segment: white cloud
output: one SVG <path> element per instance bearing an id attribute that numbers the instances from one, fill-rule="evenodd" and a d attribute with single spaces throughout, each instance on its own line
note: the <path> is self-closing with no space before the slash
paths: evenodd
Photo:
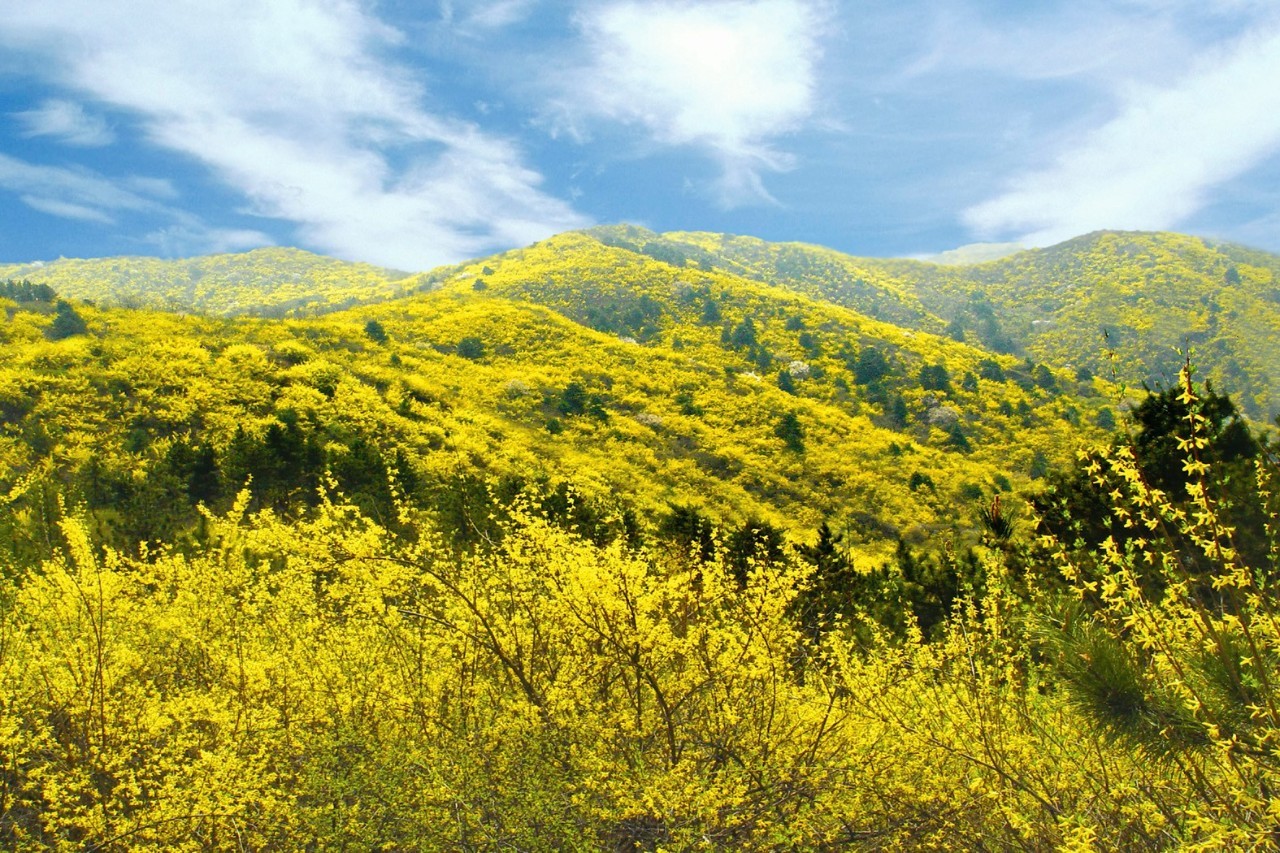
<path id="1" fill-rule="evenodd" d="M 914 49 L 920 53 L 904 70 L 908 79 L 934 71 L 953 79 L 959 72 L 990 71 L 1012 79 L 1026 81 L 1086 83 L 1108 91 L 1119 81 L 1157 85 L 1185 73 L 1189 60 L 1210 43 L 1256 30 L 1277 18 L 1275 0 L 1083 0 L 1029 4 L 995 13 L 987 6 L 971 1 L 941 5 L 925 14 L 909 5 L 896 11 L 896 33 L 910 32 L 909 18 L 920 18 Z"/>
<path id="2" fill-rule="evenodd" d="M 31 164 L 0 153 L 0 188 L 17 193 L 24 204 L 39 212 L 57 217 L 109 225 L 116 223 L 121 215 L 132 214 L 156 218 L 170 223 L 143 240 L 157 246 L 166 255 L 232 251 L 273 244 L 271 238 L 256 230 L 213 228 L 192 214 L 158 202 L 155 197 L 166 197 L 173 192 L 167 181 L 132 176 L 116 182 L 89 170 Z"/>
<path id="3" fill-rule="evenodd" d="M 23 201 L 33 208 L 52 215 L 103 222 L 113 221 L 112 214 L 126 211 L 135 212 L 154 212 L 161 208 L 154 201 L 122 187 L 88 170 L 35 165 L 0 153 L 0 187 L 22 195 Z"/>
<path id="4" fill-rule="evenodd" d="M 85 147 L 109 146 L 116 138 L 103 117 L 87 113 L 82 105 L 65 100 L 49 99 L 35 109 L 12 114 L 25 128 L 22 135 L 29 137 L 49 136 L 71 145 Z"/>
<path id="5" fill-rule="evenodd" d="M 473 125 L 432 115 L 421 106 L 423 95 L 406 70 L 380 58 L 401 36 L 368 15 L 357 0 L 228 0 L 213 5 L 199 0 L 50 0 L 44 3 L 0 5 L 0 40 L 43 56 L 65 84 L 104 102 L 135 112 L 150 141 L 196 158 L 224 182 L 246 196 L 256 214 L 295 222 L 302 236 L 323 251 L 408 269 L 420 269 L 587 223 L 566 204 L 539 190 L 540 176 L 525 166 L 513 144 L 484 134 Z"/>
<path id="6" fill-rule="evenodd" d="M 71 202 L 31 195 L 23 195 L 19 197 L 25 204 L 33 209 L 56 217 L 96 222 L 110 225 L 116 221 L 101 210 Z"/>
<path id="7" fill-rule="evenodd" d="M 134 175 L 123 179 L 122 185 L 130 190 L 143 195 L 164 199 L 176 199 L 179 193 L 170 180 L 158 178 L 139 176 Z"/>
<path id="8" fill-rule="evenodd" d="M 793 158 L 771 146 L 772 139 L 801 127 L 813 112 L 815 97 L 815 64 L 820 55 L 819 36 L 824 16 L 814 3 L 797 0 L 737 0 L 637 2 L 626 0 L 588 9 L 579 19 L 591 52 L 591 62 L 570 76 L 563 106 L 570 121 L 600 117 L 645 126 L 655 140 L 663 145 L 700 147 L 712 154 L 722 167 L 719 195 L 727 206 L 768 198 L 760 173 L 790 168 Z"/>
<path id="9" fill-rule="evenodd" d="M 540 0 L 444 0 L 440 5 L 442 20 L 467 34 L 499 29 L 524 21 L 530 16 Z"/>
<path id="10" fill-rule="evenodd" d="M 1014 178 L 1003 193 L 964 212 L 964 220 L 983 235 L 1019 233 L 1022 241 L 1040 246 L 1095 229 L 1161 229 L 1173 227 L 1197 211 L 1215 187 L 1242 174 L 1280 148 L 1280 30 L 1272 29 L 1235 42 L 1229 50 L 1201 60 L 1181 79 L 1166 87 L 1134 86 L 1125 93 L 1119 114 L 1073 143 L 1046 166 Z"/>
<path id="11" fill-rule="evenodd" d="M 185 220 L 180 223 L 152 231 L 143 238 L 143 242 L 152 246 L 162 257 L 187 257 L 197 255 L 236 252 L 273 245 L 270 238 L 256 230 L 208 227 L 196 220 Z"/>

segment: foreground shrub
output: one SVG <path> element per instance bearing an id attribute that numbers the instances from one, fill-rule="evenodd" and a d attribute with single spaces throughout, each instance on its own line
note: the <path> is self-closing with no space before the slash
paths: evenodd
<path id="1" fill-rule="evenodd" d="M 1270 563 L 1242 560 L 1198 460 L 1196 395 L 1188 380 L 1187 495 L 1177 502 L 1150 486 L 1124 450 L 1111 452 L 1109 467 L 1125 484 L 1107 495 L 1112 511 L 1137 533 L 1122 547 L 1107 539 L 1100 559 L 1048 538 L 1041 584 L 1030 583 L 1007 535 L 980 552 L 982 591 L 959 594 L 927 636 L 911 609 L 882 621 L 838 604 L 839 589 L 813 581 L 822 548 L 723 559 L 697 549 L 637 548 L 624 537 L 595 544 L 517 500 L 494 520 L 502 535 L 460 552 L 430 520 L 402 504 L 392 532 L 331 498 L 301 522 L 247 511 L 247 494 L 226 517 L 207 516 L 199 542 L 127 556 L 94 546 L 76 513 L 65 514 L 57 556 L 4 582 L 0 611 L 0 845 L 8 849 L 616 849 L 1141 849 L 1272 845 L 1276 828 L 1277 667 L 1280 639 L 1272 587 L 1276 571 L 1273 500 Z M 1259 494 L 1271 495 L 1265 454 L 1258 470 Z M 823 617 L 806 618 L 817 590 Z"/>

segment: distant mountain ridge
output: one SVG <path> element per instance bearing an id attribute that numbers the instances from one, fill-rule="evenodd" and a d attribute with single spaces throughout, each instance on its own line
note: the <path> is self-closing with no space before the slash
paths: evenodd
<path id="1" fill-rule="evenodd" d="M 64 259 L 36 263 L 0 265 L 0 279 L 25 279 L 50 285 L 67 298 L 92 299 L 119 305 L 201 313 L 214 316 L 258 315 L 279 316 L 306 315 L 336 310 L 363 302 L 410 293 L 418 283 L 416 276 L 367 264 L 342 261 L 294 248 L 276 247 L 169 261 L 145 257 L 122 257 L 98 259 Z"/>
<path id="2" fill-rule="evenodd" d="M 910 330 L 944 334 L 987 350 L 1110 377 L 1135 386 L 1165 386 L 1175 377 L 1188 347 L 1202 372 L 1218 389 L 1234 395 L 1253 417 L 1271 420 L 1280 413 L 1280 256 L 1174 233 L 1096 232 L 1044 249 L 1032 249 L 977 263 L 931 262 L 907 259 L 858 258 L 821 247 L 797 243 L 771 243 L 750 237 L 694 232 L 659 234 L 634 226 L 605 226 L 578 232 L 587 238 L 679 268 L 715 271 L 799 292 Z M 68 297 L 215 315 L 310 316 L 430 290 L 464 271 L 491 268 L 512 252 L 415 275 L 326 258 L 294 249 L 268 249 L 177 261 L 124 258 L 0 266 L 0 277 L 47 283 Z M 606 305 L 579 305 L 576 320 L 614 310 L 617 300 Z M 552 298 L 544 287 L 541 296 L 526 288 L 524 299 Z M 605 279 L 611 272 L 604 268 L 592 274 Z"/>
<path id="3" fill-rule="evenodd" d="M 896 261 L 867 262 L 907 283 L 926 306 L 949 322 L 948 334 L 1054 364 L 1082 368 L 1132 384 L 1166 387 L 1174 380 L 1189 350 L 1199 371 L 1219 389 L 1233 395 L 1251 416 L 1271 420 L 1280 414 L 1280 268 L 1280 256 L 1179 234 L 1135 232 L 1097 232 L 1048 248 L 1027 251 L 985 264 L 951 267 Z"/>
<path id="4" fill-rule="evenodd" d="M 734 528 L 758 521 L 803 538 L 827 521 L 864 560 L 890 559 L 898 540 L 923 543 L 935 532 L 959 527 L 972 537 L 977 510 L 996 495 L 1023 488 L 1069 458 L 1082 436 L 1100 437 L 1116 416 L 1117 395 L 1108 384 L 945 337 L 945 322 L 887 273 L 873 273 L 837 288 L 858 310 L 820 297 L 819 274 L 846 275 L 852 261 L 835 253 L 780 250 L 738 239 L 761 257 L 736 259 L 701 248 L 697 239 L 674 240 L 630 231 L 567 233 L 519 250 L 404 279 L 283 249 L 179 262 L 111 260 L 97 268 L 112 274 L 76 280 L 70 291 L 98 299 L 98 307 L 76 303 L 87 333 L 62 334 L 53 328 L 53 305 L 4 302 L 6 367 L 0 370 L 0 492 L 43 464 L 101 506 L 103 524 L 174 524 L 165 508 L 178 498 L 134 493 L 137 470 L 163 474 L 198 451 L 220 474 L 222 502 L 230 501 L 248 469 L 277 502 L 309 492 L 301 475 L 319 477 L 317 466 L 377 472 L 379 464 L 407 473 L 427 506 L 468 482 L 569 481 L 591 500 L 624 500 L 650 525 L 682 506 Z M 206 292 L 175 286 L 207 268 L 244 290 L 239 298 L 262 306 L 281 293 L 283 282 L 302 288 L 307 267 L 337 283 L 325 303 L 373 276 L 375 293 L 348 308 L 286 318 L 198 316 Z M 151 279 L 158 293 L 193 299 L 185 313 L 123 307 L 113 288 L 120 281 L 145 289 Z M 84 262 L 28 272 L 64 285 L 96 268 Z M 800 287 L 773 275 L 776 255 L 814 278 Z"/>
<path id="5" fill-rule="evenodd" d="M 1179 234 L 1105 231 L 1076 238 L 1053 247 L 1028 250 L 977 264 L 941 264 L 905 259 L 855 258 L 822 247 L 716 234 L 684 233 L 653 235 L 649 249 L 697 247 L 703 259 L 744 275 L 802 292 L 915 330 L 938 331 L 994 352 L 1014 354 L 1066 368 L 1104 375 L 1135 386 L 1166 387 L 1176 376 L 1188 349 L 1201 372 L 1220 390 L 1233 394 L 1252 417 L 1272 420 L 1280 411 L 1280 255 Z"/>

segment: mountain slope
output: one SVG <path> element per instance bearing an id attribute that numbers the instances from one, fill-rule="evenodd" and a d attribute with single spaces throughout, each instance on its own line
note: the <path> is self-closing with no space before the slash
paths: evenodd
<path id="1" fill-rule="evenodd" d="M 1124 395 L 1105 381 L 870 316 L 770 278 L 778 263 L 718 257 L 692 239 L 623 241 L 611 233 L 576 233 L 412 280 L 416 291 L 303 318 L 215 317 L 56 299 L 48 287 L 0 288 L 0 604 L 0 848 L 325 849 L 870 849 L 1263 847 L 1274 842 L 1280 625 L 1269 588 L 1280 554 L 1255 550 L 1280 519 L 1268 471 L 1235 423 L 1198 426 L 1204 446 L 1185 467 L 1173 395 L 1152 396 L 1136 415 L 1153 429 L 1112 454 L 1080 454 L 1059 518 L 1073 543 L 1033 534 L 1017 513 L 1018 492 L 1102 433 Z M 882 272 L 849 297 L 891 312 L 910 277 Z M 146 289 L 150 261 L 118 260 L 120 276 Z M 245 292 L 269 294 L 279 272 L 264 267 Z M 816 289 L 832 265 L 796 264 Z M 967 306 L 964 276 L 944 284 Z M 1205 422 L 1225 409 L 1206 395 Z M 216 259 L 249 268 L 262 256 Z M 1238 266 L 1266 267 L 1241 251 Z"/>
<path id="2" fill-rule="evenodd" d="M 1172 347 L 1188 326 L 1199 330 L 1200 363 L 1220 389 L 1237 394 L 1256 415 L 1274 405 L 1276 257 L 1173 235 L 1098 235 L 984 264 L 957 267 L 849 258 L 824 249 L 708 234 L 657 235 L 630 227 L 567 233 L 528 247 L 408 279 L 283 249 L 179 262 L 121 259 L 52 268 L 49 279 L 100 295 L 124 286 L 230 312 L 232 298 L 216 288 L 229 281 L 248 299 L 288 311 L 290 288 L 321 281 L 319 293 L 296 296 L 317 312 L 359 292 L 359 306 L 286 322 L 200 318 L 81 306 L 90 334 L 53 342 L 53 307 L 6 302 L 1 488 L 44 466 L 78 487 L 108 470 L 126 493 L 129 471 L 150 470 L 178 443 L 207 448 L 224 462 L 237 444 L 286 433 L 315 442 L 313 461 L 340 463 L 353 446 L 415 476 L 427 501 L 458 478 L 573 481 L 590 500 L 622 500 L 653 525 L 674 506 L 690 506 L 730 526 L 761 520 L 803 538 L 828 520 L 868 557 L 883 559 L 899 536 L 918 543 L 946 526 L 970 526 L 979 505 L 1006 490 L 1021 488 L 1071 455 L 1082 440 L 1113 425 L 1125 396 L 1103 380 L 1109 364 L 1080 341 L 1107 327 L 1121 382 L 1157 381 L 1180 362 Z M 250 469 L 223 466 L 230 480 Z"/>
<path id="3" fill-rule="evenodd" d="M 107 506 L 135 501 L 132 518 L 162 517 L 168 498 L 136 492 L 139 472 L 161 472 L 179 454 L 207 452 L 223 478 L 222 502 L 229 501 L 247 468 L 233 459 L 260 452 L 343 467 L 357 457 L 412 474 L 427 502 L 460 476 L 573 481 L 588 499 L 621 500 L 654 525 L 674 505 L 692 506 L 730 526 L 759 519 L 802 538 L 827 519 L 868 559 L 885 559 L 900 536 L 919 543 L 943 527 L 969 526 L 980 505 L 1064 460 L 1114 401 L 1105 387 L 936 336 L 898 327 L 758 281 L 673 265 L 578 234 L 570 234 L 459 269 L 434 291 L 304 320 L 211 319 L 81 306 L 90 334 L 49 341 L 50 313 L 11 303 L 3 331 L 6 369 L 0 373 L 0 403 L 5 409 L 0 490 L 14 489 L 26 474 L 46 470 Z M 278 475 L 285 493 L 312 481 Z"/>
<path id="4" fill-rule="evenodd" d="M 999 352 L 1015 353 L 1058 366 L 1111 376 L 1131 385 L 1167 386 L 1177 374 L 1189 346 L 1200 369 L 1219 389 L 1235 396 L 1252 416 L 1270 419 L 1280 413 L 1280 375 L 1273 366 L 1280 362 L 1280 256 L 1172 233 L 1099 232 L 1044 249 L 1026 251 L 983 264 L 947 265 L 917 261 L 853 258 L 801 244 L 776 244 L 715 234 L 673 234 L 676 243 L 696 243 L 728 263 L 752 264 L 771 282 L 861 310 L 861 295 L 850 292 L 851 282 L 878 282 L 883 289 L 909 294 L 926 312 L 904 322 L 911 327 L 937 331 L 941 322 L 950 336 Z"/>
<path id="5" fill-rule="evenodd" d="M 970 298 L 979 293 L 995 305 L 1007 329 L 1032 356 L 1061 364 L 1075 363 L 1099 372 L 1112 370 L 1107 353 L 1114 353 L 1119 375 L 1128 381 L 1167 386 L 1177 374 L 1183 351 L 1192 348 L 1201 371 L 1220 389 L 1238 397 L 1250 414 L 1272 418 L 1280 413 L 1280 376 L 1274 369 L 1280 361 L 1280 257 L 1216 245 L 1185 235 L 1101 232 L 1046 249 L 1023 253 L 991 264 L 968 268 L 959 283 L 936 277 L 932 269 L 919 279 L 921 299 L 939 306 L 957 286 Z"/>
<path id="6" fill-rule="evenodd" d="M 62 259 L 46 263 L 0 266 L 0 279 L 23 279 L 50 285 L 64 297 L 95 300 L 111 304 L 223 316 L 250 314 L 273 316 L 293 316 L 319 313 L 359 303 L 403 294 L 423 285 L 419 277 L 366 264 L 345 262 L 292 248 L 265 248 L 242 253 L 173 260 L 133 257 L 84 260 Z"/>
<path id="7" fill-rule="evenodd" d="M 1280 376 L 1271 366 L 1280 362 L 1280 256 L 1177 234 L 1100 232 L 1045 249 L 1026 251 L 982 264 L 943 264 L 906 260 L 856 258 L 815 246 L 717 234 L 679 232 L 661 235 L 633 226 L 608 226 L 579 234 L 619 251 L 588 269 L 579 264 L 568 278 L 552 269 L 524 273 L 516 297 L 558 307 L 578 322 L 642 340 L 654 331 L 650 316 L 657 308 L 612 278 L 623 255 L 681 270 L 716 273 L 795 291 L 910 330 L 941 333 L 996 353 L 1011 353 L 1068 370 L 1107 376 L 1135 387 L 1168 385 L 1181 365 L 1183 351 L 1192 346 L 1200 371 L 1256 418 L 1272 419 L 1280 413 Z M 429 290 L 448 280 L 486 281 L 486 271 L 521 255 L 521 251 L 413 276 L 286 249 L 268 249 L 242 254 L 174 261 L 132 258 L 0 267 L 0 278 L 23 278 L 49 284 L 66 296 L 121 304 L 218 315 L 309 316 Z"/>
<path id="8" fill-rule="evenodd" d="M 876 319 L 913 329 L 940 331 L 944 324 L 929 312 L 916 295 L 893 277 L 859 263 L 859 260 L 825 248 L 805 244 L 771 243 L 756 238 L 721 234 L 674 232 L 660 235 L 630 226 L 591 229 L 590 233 L 605 243 L 662 259 L 671 259 L 678 267 L 689 263 L 703 269 L 717 269 L 741 277 L 767 283 L 783 285 L 812 297 L 834 302 Z"/>

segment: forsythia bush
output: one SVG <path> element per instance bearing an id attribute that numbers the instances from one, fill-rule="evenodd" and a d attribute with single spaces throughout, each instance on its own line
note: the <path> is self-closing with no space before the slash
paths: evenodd
<path id="1" fill-rule="evenodd" d="M 4 585 L 0 623 L 0 846 L 17 850 L 235 849 L 683 850 L 688 849 L 1144 849 L 1274 845 L 1277 828 L 1277 684 L 1280 637 L 1271 590 L 1278 565 L 1241 565 L 1200 470 L 1194 429 L 1187 445 L 1191 506 L 1151 490 L 1122 453 L 1112 461 L 1128 485 L 1111 496 L 1113 510 L 1152 535 L 1103 554 L 1108 573 L 1082 569 L 1082 555 L 1055 543 L 1057 584 L 1028 585 L 1007 548 L 988 548 L 986 593 L 961 602 L 939 640 L 889 638 L 874 625 L 836 624 L 816 642 L 794 624 L 794 601 L 813 571 L 796 558 L 754 566 L 743 580 L 726 566 L 667 551 L 594 545 L 516 504 L 501 540 L 463 555 L 446 546 L 446 536 L 403 504 L 392 533 L 331 498 L 303 523 L 247 512 L 247 493 L 226 517 L 208 516 L 198 544 L 128 557 L 94 547 L 75 511 L 64 512 L 60 554 Z"/>
<path id="2" fill-rule="evenodd" d="M 1100 558 L 1086 562 L 1060 549 L 1057 556 L 1077 600 L 1048 621 L 1047 646 L 1060 657 L 1066 695 L 1089 717 L 1095 729 L 1180 776 L 1184 793 L 1165 808 L 1205 847 L 1274 847 L 1280 839 L 1280 806 L 1274 795 L 1280 780 L 1280 625 L 1276 588 L 1280 578 L 1275 458 L 1259 460 L 1252 489 L 1233 488 L 1209 463 L 1213 424 L 1202 408 L 1189 365 L 1179 376 L 1187 426 L 1179 440 L 1186 495 L 1173 495 L 1153 486 L 1129 447 L 1091 458 L 1088 465 L 1098 484 L 1119 482 L 1110 495 L 1112 513 L 1131 534 L 1120 546 L 1113 535 L 1104 542 Z M 1247 559 L 1242 544 L 1261 535 L 1268 557 Z M 1249 520 L 1256 513 L 1260 530 L 1243 531 L 1228 522 L 1228 518 Z"/>

